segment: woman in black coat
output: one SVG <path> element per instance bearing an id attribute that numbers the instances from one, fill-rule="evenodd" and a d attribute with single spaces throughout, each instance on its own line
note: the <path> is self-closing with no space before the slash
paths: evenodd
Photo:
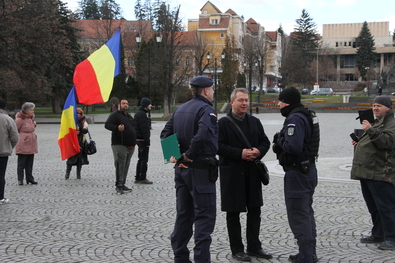
<path id="1" fill-rule="evenodd" d="M 75 155 L 69 158 L 68 158 L 66 163 L 67 165 L 65 179 L 69 179 L 72 166 L 77 166 L 77 179 L 81 179 L 81 171 L 82 165 L 89 164 L 86 151 L 84 145 L 86 141 L 86 133 L 88 133 L 88 125 L 85 118 L 83 110 L 81 108 L 77 108 L 78 121 L 77 132 L 78 140 L 80 148 L 81 151 Z"/>

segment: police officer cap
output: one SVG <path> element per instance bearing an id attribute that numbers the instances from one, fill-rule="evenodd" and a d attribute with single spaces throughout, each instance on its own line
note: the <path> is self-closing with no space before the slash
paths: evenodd
<path id="1" fill-rule="evenodd" d="M 292 87 L 288 87 L 290 88 L 285 88 L 279 95 L 279 96 L 278 100 L 288 104 L 299 104 L 301 101 L 301 95 L 299 91 L 296 88 Z"/>
<path id="2" fill-rule="evenodd" d="M 375 98 L 373 103 L 381 104 L 382 105 L 386 106 L 386 107 L 391 109 L 392 107 L 392 100 L 387 96 L 379 96 Z"/>
<path id="3" fill-rule="evenodd" d="M 198 87 L 204 87 L 204 88 L 213 86 L 214 83 L 212 79 L 208 77 L 204 76 L 198 76 L 194 78 L 193 78 L 191 82 L 190 81 L 190 85 Z"/>

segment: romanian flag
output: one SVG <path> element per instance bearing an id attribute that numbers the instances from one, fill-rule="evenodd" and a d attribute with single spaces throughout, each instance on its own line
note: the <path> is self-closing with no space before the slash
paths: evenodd
<path id="1" fill-rule="evenodd" d="M 62 160 L 67 159 L 75 155 L 80 152 L 80 148 L 76 131 L 77 123 L 78 117 L 77 119 L 76 103 L 75 88 L 73 87 L 70 92 L 66 100 L 62 114 L 61 119 L 60 130 L 58 138 L 58 144 L 60 148 Z"/>
<path id="2" fill-rule="evenodd" d="M 86 59 L 77 65 L 74 72 L 73 82 L 76 88 L 79 103 L 88 105 L 98 103 L 102 103 L 108 101 L 113 85 L 114 78 L 121 72 L 121 40 L 120 29 L 118 29 L 116 33 L 109 39 L 107 43 L 93 53 Z"/>

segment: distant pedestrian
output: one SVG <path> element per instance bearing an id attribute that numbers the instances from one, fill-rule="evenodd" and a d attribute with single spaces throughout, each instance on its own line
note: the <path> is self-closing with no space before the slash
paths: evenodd
<path id="1" fill-rule="evenodd" d="M 14 121 L 8 114 L 5 110 L 6 102 L 3 98 L 0 98 L 0 205 L 8 203 L 10 201 L 4 197 L 5 183 L 6 183 L 5 178 L 6 171 L 8 160 L 8 156 L 10 156 L 14 147 L 16 146 L 19 137 L 18 132 L 16 125 Z"/>
<path id="2" fill-rule="evenodd" d="M 150 144 L 151 127 L 150 122 L 151 121 L 146 114 L 151 110 L 152 106 L 152 101 L 148 98 L 141 98 L 140 108 L 134 116 L 134 125 L 136 132 L 136 142 L 138 146 L 138 160 L 136 168 L 135 183 L 138 184 L 152 184 L 153 182 L 147 179 L 147 174 L 149 154 Z"/>
<path id="3" fill-rule="evenodd" d="M 125 185 L 130 163 L 131 158 L 134 152 L 136 143 L 136 133 L 135 129 L 133 125 L 133 120 L 132 116 L 128 113 L 129 105 L 128 101 L 125 99 L 121 99 L 120 104 L 117 110 L 112 113 L 108 118 L 105 124 L 105 129 L 112 131 L 111 140 L 111 146 L 113 153 L 116 178 L 115 182 L 116 190 L 116 194 L 124 194 L 124 192 L 131 192 L 132 190 Z"/>
<path id="4" fill-rule="evenodd" d="M 352 179 L 360 180 L 362 194 L 365 201 L 372 220 L 373 225 L 370 236 L 364 237 L 360 239 L 360 243 L 379 243 L 378 248 L 384 250 L 395 250 L 395 122 L 391 99 L 387 96 L 377 96 L 373 103 L 373 112 L 376 119 L 373 125 L 367 120 L 363 120 L 362 125 L 364 132 L 357 142 L 352 140 L 352 143 L 355 147 L 354 156 L 351 174 Z"/>
<path id="5" fill-rule="evenodd" d="M 378 89 L 378 95 L 381 96 L 382 94 L 382 89 L 381 85 Z"/>
<path id="6" fill-rule="evenodd" d="M 77 135 L 80 148 L 80 152 L 73 156 L 69 158 L 68 159 L 66 163 L 67 167 L 66 168 L 66 172 L 65 179 L 69 179 L 72 166 L 76 166 L 77 169 L 76 174 L 77 179 L 81 179 L 81 173 L 82 165 L 86 165 L 89 164 L 86 149 L 85 150 L 86 135 L 88 132 L 88 124 L 85 117 L 83 110 L 81 108 L 77 108 L 78 121 L 77 126 Z"/>
<path id="7" fill-rule="evenodd" d="M 19 140 L 16 146 L 16 153 L 18 156 L 17 172 L 18 182 L 19 185 L 23 185 L 24 176 L 26 178 L 26 184 L 37 184 L 33 176 L 33 172 L 34 154 L 38 153 L 37 135 L 35 134 L 36 123 L 34 120 L 34 114 L 35 104 L 30 102 L 26 102 L 21 106 L 21 111 L 17 113 L 15 121 L 19 134 Z"/>

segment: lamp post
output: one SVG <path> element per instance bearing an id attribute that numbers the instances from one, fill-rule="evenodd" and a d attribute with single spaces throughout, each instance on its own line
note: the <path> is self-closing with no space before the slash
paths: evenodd
<path id="1" fill-rule="evenodd" d="M 252 82 L 251 84 L 252 80 L 252 70 L 253 62 L 251 61 L 248 62 L 249 69 L 248 70 L 249 72 L 248 76 L 249 86 L 248 84 L 249 88 L 249 98 L 250 96 L 249 101 L 250 99 L 249 106 L 250 114 L 252 115 L 253 110 L 252 107 Z M 247 65 L 247 62 L 244 62 L 244 66 L 246 69 Z"/>
<path id="2" fill-rule="evenodd" d="M 147 82 L 148 94 L 148 98 L 151 99 L 150 91 L 151 87 L 151 49 L 149 41 L 147 44 Z M 142 36 L 138 33 L 135 38 L 139 46 L 142 40 Z M 162 41 L 162 36 L 159 32 L 156 36 L 156 42 L 159 43 Z M 150 125 L 150 129 L 151 127 L 151 111 L 148 111 L 148 117 Z"/>
<path id="3" fill-rule="evenodd" d="M 214 57 L 214 92 L 214 108 L 216 112 L 217 110 L 217 57 Z M 211 57 L 211 55 L 209 51 L 207 54 L 207 60 L 210 61 Z M 225 57 L 225 52 L 222 52 L 221 57 L 223 60 Z"/>

